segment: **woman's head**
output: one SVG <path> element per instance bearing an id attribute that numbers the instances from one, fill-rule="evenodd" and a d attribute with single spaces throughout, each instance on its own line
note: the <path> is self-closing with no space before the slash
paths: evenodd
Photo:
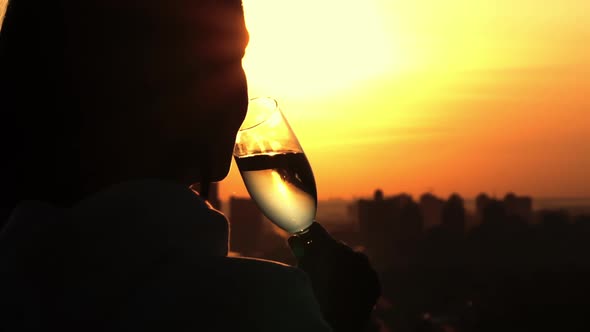
<path id="1" fill-rule="evenodd" d="M 248 39 L 240 0 L 56 0 L 11 0 L 0 37 L 0 126 L 4 165 L 0 166 L 0 179 L 12 182 L 11 191 L 20 199 L 32 198 L 52 200 L 66 204 L 112 183 L 142 177 L 166 178 L 187 184 L 204 180 L 218 181 L 227 175 L 235 135 L 245 114 L 247 103 L 246 82 L 241 61 Z"/>

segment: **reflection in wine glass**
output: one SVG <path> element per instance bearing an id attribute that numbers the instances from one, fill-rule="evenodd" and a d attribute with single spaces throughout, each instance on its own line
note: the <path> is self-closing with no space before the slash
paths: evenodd
<path id="1" fill-rule="evenodd" d="M 317 207 L 317 194 L 315 180 L 309 163 L 295 135 L 274 98 L 251 98 L 246 117 L 237 135 L 234 151 L 234 156 L 244 182 L 250 195 L 268 218 L 279 227 L 293 234 L 304 233 L 314 221 Z"/>

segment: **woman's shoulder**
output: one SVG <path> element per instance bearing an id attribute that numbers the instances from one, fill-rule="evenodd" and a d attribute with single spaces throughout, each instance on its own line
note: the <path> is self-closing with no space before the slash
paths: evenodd
<path id="1" fill-rule="evenodd" d="M 276 262 L 251 258 L 237 257 L 187 257 L 186 261 L 166 264 L 160 268 L 149 284 L 143 284 L 145 288 L 136 292 L 139 296 L 133 304 L 134 309 L 155 310 L 151 315 L 165 317 L 165 320 L 184 321 L 193 328 L 197 328 L 205 321 L 217 321 L 217 331 L 243 330 L 253 331 L 331 331 L 323 317 L 307 276 L 303 271 L 295 267 Z M 147 316 L 144 311 L 140 316 Z M 144 307 L 149 302 L 149 308 Z"/>

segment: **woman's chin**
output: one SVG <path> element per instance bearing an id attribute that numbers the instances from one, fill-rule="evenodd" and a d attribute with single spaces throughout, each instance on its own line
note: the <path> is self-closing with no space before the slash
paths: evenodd
<path id="1" fill-rule="evenodd" d="M 215 169 L 211 172 L 209 181 L 212 182 L 217 182 L 221 181 L 226 178 L 229 173 L 231 165 L 231 159 L 227 162 L 220 166 L 213 168 Z"/>

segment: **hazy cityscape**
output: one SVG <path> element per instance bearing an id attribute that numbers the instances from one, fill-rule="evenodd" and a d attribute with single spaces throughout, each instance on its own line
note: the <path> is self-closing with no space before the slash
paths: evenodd
<path id="1" fill-rule="evenodd" d="M 534 198 L 510 193 L 497 197 L 483 193 L 474 198 L 465 199 L 457 194 L 441 198 L 428 192 L 416 198 L 406 194 L 387 194 L 377 189 L 372 197 L 354 200 L 328 200 L 319 202 L 317 218 L 336 238 L 367 254 L 380 276 L 383 292 L 368 331 L 533 331 L 580 330 L 587 312 L 583 296 L 589 292 L 590 268 L 590 200 L 579 198 Z M 269 259 L 291 264 L 296 264 L 284 239 L 289 236 L 266 220 L 253 201 L 246 197 L 233 197 L 226 203 L 213 198 L 212 203 L 227 215 L 231 223 L 231 254 Z"/>

